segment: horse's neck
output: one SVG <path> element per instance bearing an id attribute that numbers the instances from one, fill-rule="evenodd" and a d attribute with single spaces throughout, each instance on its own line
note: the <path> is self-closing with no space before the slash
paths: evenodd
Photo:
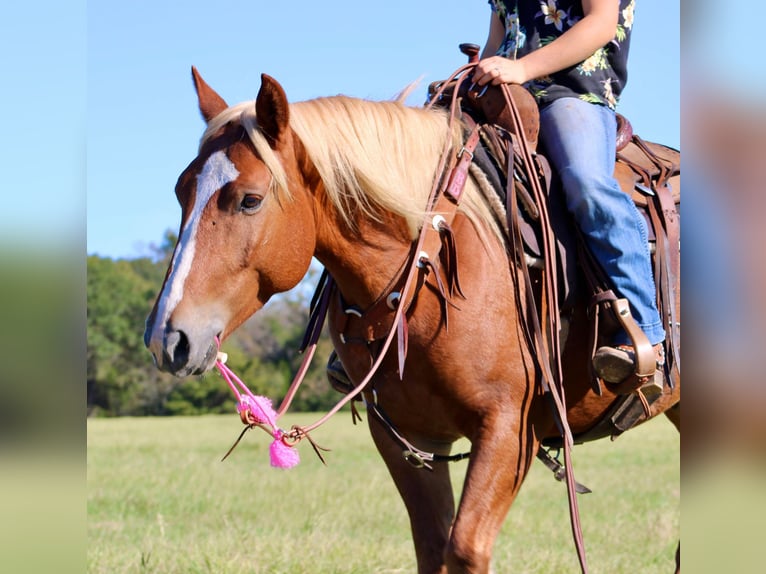
<path id="1" fill-rule="evenodd" d="M 345 299 L 351 304 L 364 308 L 369 307 L 390 284 L 401 270 L 408 255 L 411 244 L 403 225 L 398 226 L 396 221 L 377 223 L 365 220 L 357 222 L 358 231 L 352 231 L 341 221 L 335 221 L 330 225 L 318 227 L 317 247 L 315 255 L 333 277 Z"/>

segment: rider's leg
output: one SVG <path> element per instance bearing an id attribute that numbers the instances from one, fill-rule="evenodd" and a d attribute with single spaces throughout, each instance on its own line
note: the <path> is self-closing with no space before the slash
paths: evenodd
<path id="1" fill-rule="evenodd" d="M 560 98 L 541 110 L 540 136 L 551 163 L 561 178 L 567 205 L 594 256 L 612 282 L 617 295 L 629 301 L 633 317 L 646 334 L 653 346 L 664 341 L 665 334 L 657 308 L 655 287 L 652 272 L 646 225 L 629 196 L 622 191 L 613 176 L 615 153 L 616 120 L 614 112 L 606 107 L 574 98 Z M 632 342 L 622 330 L 613 342 L 617 345 L 628 345 Z"/>

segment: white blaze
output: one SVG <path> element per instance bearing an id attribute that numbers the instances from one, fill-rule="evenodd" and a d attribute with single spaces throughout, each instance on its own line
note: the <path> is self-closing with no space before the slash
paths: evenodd
<path id="1" fill-rule="evenodd" d="M 150 347 L 158 361 L 162 356 L 161 349 L 164 327 L 173 311 L 183 297 L 185 281 L 191 269 L 195 253 L 197 229 L 204 209 L 215 192 L 238 177 L 239 172 L 223 151 L 217 151 L 208 158 L 197 178 L 196 192 L 193 209 L 183 228 L 177 244 L 171 264 L 171 271 L 159 300 Z"/>

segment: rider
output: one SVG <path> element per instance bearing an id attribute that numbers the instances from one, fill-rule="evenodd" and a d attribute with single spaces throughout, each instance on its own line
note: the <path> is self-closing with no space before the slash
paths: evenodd
<path id="1" fill-rule="evenodd" d="M 540 140 L 552 165 L 561 178 L 567 205 L 594 256 L 610 279 L 618 295 L 627 299 L 633 316 L 652 344 L 659 364 L 663 361 L 664 331 L 657 308 L 645 222 L 628 196 L 613 177 L 616 125 L 615 107 L 627 80 L 627 61 L 635 0 L 489 0 L 492 11 L 488 38 L 473 76 L 479 85 L 509 83 L 525 85 L 537 100 L 540 110 Z M 634 356 L 628 335 L 621 331 L 611 346 L 598 349 L 593 360 L 596 373 L 608 382 L 620 382 L 634 371 Z"/>

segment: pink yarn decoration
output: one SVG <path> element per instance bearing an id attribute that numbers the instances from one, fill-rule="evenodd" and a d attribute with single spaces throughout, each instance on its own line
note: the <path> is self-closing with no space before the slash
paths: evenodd
<path id="1" fill-rule="evenodd" d="M 225 365 L 226 357 L 224 353 L 219 353 L 219 358 L 216 362 L 216 366 L 238 400 L 237 413 L 249 412 L 256 424 L 263 425 L 270 425 L 274 440 L 269 448 L 271 467 L 287 469 L 296 466 L 300 461 L 299 454 L 296 449 L 287 445 L 281 440 L 284 432 L 276 426 L 277 414 L 272 405 L 272 401 L 266 397 L 253 394 L 241 380 Z M 241 387 L 244 393 L 239 392 L 237 385 Z M 216 342 L 221 345 L 216 337 Z"/>
<path id="2" fill-rule="evenodd" d="M 283 443 L 281 439 L 282 435 L 281 431 L 275 432 L 275 439 L 270 446 L 270 461 L 272 467 L 286 469 L 296 466 L 301 461 L 297 450 Z"/>
<path id="3" fill-rule="evenodd" d="M 241 395 L 237 410 L 240 413 L 249 410 L 255 420 L 259 423 L 266 423 L 274 427 L 276 424 L 276 413 L 272 405 L 272 401 L 266 397 L 254 395 Z"/>

